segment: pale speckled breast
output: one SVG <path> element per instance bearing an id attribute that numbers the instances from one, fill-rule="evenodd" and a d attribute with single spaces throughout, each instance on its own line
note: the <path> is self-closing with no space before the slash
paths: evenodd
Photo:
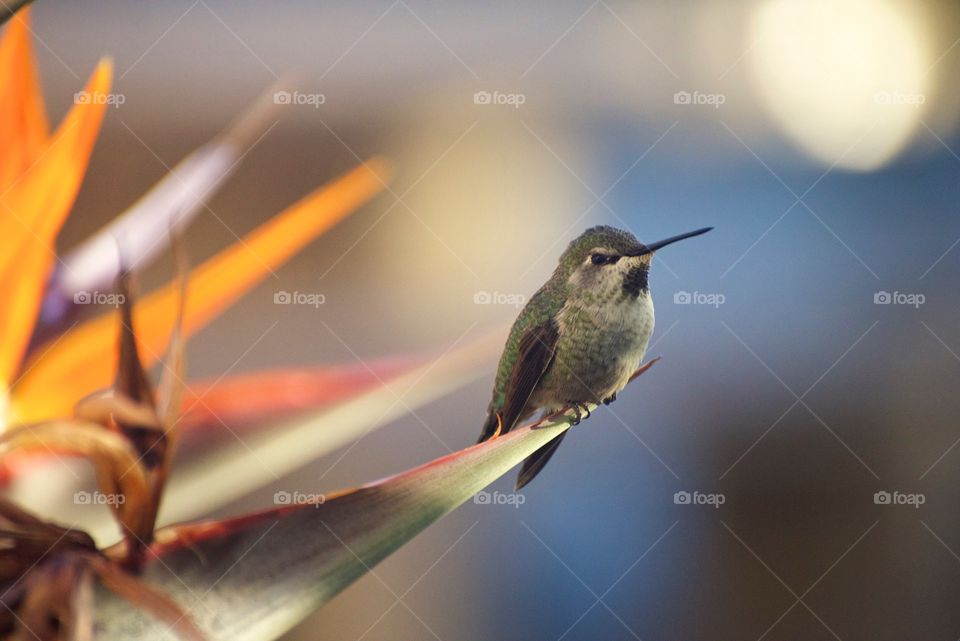
<path id="1" fill-rule="evenodd" d="M 556 356 L 550 368 L 542 378 L 533 402 L 539 407 L 555 409 L 574 401 L 599 403 L 624 387 L 642 360 L 654 327 L 654 311 L 651 297 L 646 292 L 635 298 L 631 297 L 597 306 L 568 302 L 558 316 L 560 331 Z"/>

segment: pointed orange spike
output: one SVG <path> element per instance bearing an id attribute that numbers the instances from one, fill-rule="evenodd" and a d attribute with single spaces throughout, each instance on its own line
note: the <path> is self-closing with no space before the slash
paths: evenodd
<path id="1" fill-rule="evenodd" d="M 208 323 L 242 295 L 306 245 L 375 195 L 384 187 L 389 171 L 385 161 L 376 159 L 358 167 L 302 199 L 237 242 L 202 264 L 191 272 L 183 320 L 184 336 L 190 336 Z M 83 323 L 48 347 L 38 349 L 39 356 L 24 366 L 25 374 L 14 390 L 12 404 L 15 415 L 21 420 L 30 421 L 45 417 L 68 415 L 75 401 L 111 383 L 114 365 L 111 357 L 117 340 L 117 324 L 112 314 L 106 314 Z M 140 300 L 134 311 L 138 339 L 145 367 L 157 361 L 168 340 L 173 324 L 172 310 L 176 304 L 181 284 L 175 280 Z"/>
<path id="2" fill-rule="evenodd" d="M 26 8 L 13 17 L 0 42 L 0 148 L 3 152 L 0 156 L 0 192 L 6 189 L 37 158 L 48 141 L 49 131 L 30 33 L 29 8 Z"/>
<path id="3" fill-rule="evenodd" d="M 652 359 L 638 368 L 630 377 L 629 380 L 631 382 L 643 374 L 652 367 L 655 363 L 661 359 L 659 356 Z"/>
<path id="4" fill-rule="evenodd" d="M 494 439 L 498 438 L 501 434 L 502 430 L 502 418 L 500 412 L 496 413 L 497 421 L 497 427 L 494 434 L 489 438 Z"/>
<path id="5" fill-rule="evenodd" d="M 7 188 L 0 192 L 0 238 L 8 249 L 0 254 L 0 298 L 8 308 L 0 317 L 0 385 L 9 384 L 22 357 L 34 325 L 44 285 L 55 257 L 53 246 L 59 229 L 70 211 L 83 178 L 103 117 L 107 101 L 94 98 L 84 103 L 74 105 L 37 160 Z M 106 96 L 111 83 L 112 66 L 109 60 L 102 60 L 86 86 L 88 96 Z"/>

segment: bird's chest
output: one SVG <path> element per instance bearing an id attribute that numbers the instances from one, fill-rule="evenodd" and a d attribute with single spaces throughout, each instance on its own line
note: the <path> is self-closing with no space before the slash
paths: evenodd
<path id="1" fill-rule="evenodd" d="M 599 400 L 622 388 L 643 359 L 654 325 L 654 311 L 651 296 L 642 294 L 638 297 L 601 305 L 588 305 L 568 304 L 561 312 L 558 319 L 560 331 L 555 362 L 550 376 L 557 384 L 572 393 L 574 388 L 581 388 L 581 392 L 590 392 L 583 400 Z"/>

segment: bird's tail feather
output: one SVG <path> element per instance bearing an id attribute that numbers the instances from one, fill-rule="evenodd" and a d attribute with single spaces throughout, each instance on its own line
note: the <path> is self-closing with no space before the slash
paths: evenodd
<path id="1" fill-rule="evenodd" d="M 565 431 L 551 441 L 541 447 L 528 457 L 524 461 L 518 476 L 515 489 L 518 491 L 535 478 L 544 467 L 553 455 L 566 435 Z"/>

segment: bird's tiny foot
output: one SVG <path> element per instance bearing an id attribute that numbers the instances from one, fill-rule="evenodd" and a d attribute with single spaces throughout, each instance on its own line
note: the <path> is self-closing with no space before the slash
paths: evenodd
<path id="1" fill-rule="evenodd" d="M 617 399 L 617 393 L 615 392 L 606 398 L 602 401 L 604 405 L 608 406 L 612 403 Z"/>
<path id="2" fill-rule="evenodd" d="M 574 410 L 575 416 L 572 426 L 576 426 L 580 424 L 582 420 L 590 417 L 592 412 L 588 404 L 577 401 L 568 401 L 569 408 Z"/>

